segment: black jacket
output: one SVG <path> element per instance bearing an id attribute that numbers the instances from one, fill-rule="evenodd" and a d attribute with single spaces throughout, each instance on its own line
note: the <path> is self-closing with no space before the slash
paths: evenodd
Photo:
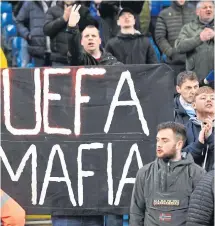
<path id="1" fill-rule="evenodd" d="M 174 121 L 178 123 L 180 123 L 184 125 L 189 121 L 190 117 L 182 106 L 179 100 L 180 95 L 177 95 L 174 99 Z"/>
<path id="2" fill-rule="evenodd" d="M 214 226 L 214 170 L 212 170 L 205 175 L 196 187 L 191 197 L 190 203 L 188 211 L 187 223 L 186 226 Z"/>
<path id="3" fill-rule="evenodd" d="M 119 33 L 116 37 L 112 38 L 107 44 L 106 47 L 106 51 L 110 52 L 113 56 L 114 56 L 121 62 L 125 64 L 154 64 L 158 63 L 156 55 L 154 50 L 150 42 L 149 38 L 144 35 L 140 33 L 135 33 L 134 35 L 130 34 L 125 34 Z"/>
<path id="4" fill-rule="evenodd" d="M 118 60 L 109 53 L 104 51 L 102 51 L 102 55 L 100 59 L 101 60 L 97 60 L 92 56 L 85 51 L 81 45 L 81 41 L 80 32 L 78 28 L 76 27 L 69 27 L 69 25 L 67 29 L 68 33 L 68 57 L 69 65 L 73 66 L 84 65 L 112 65 L 121 64 L 121 63 L 117 61 Z"/>
<path id="5" fill-rule="evenodd" d="M 161 159 L 156 159 L 155 161 L 144 166 L 138 171 L 132 195 L 130 210 L 130 226 L 156 226 L 160 225 L 182 226 L 186 226 L 186 216 L 188 208 L 190 195 L 205 172 L 202 168 L 195 164 L 191 155 L 189 153 L 188 155 L 184 155 L 180 161 L 173 162 L 171 161 L 167 162 Z M 171 216 L 170 222 L 166 222 L 162 221 L 163 213 L 165 217 Z M 173 202 L 175 201 L 179 204 Z"/>
<path id="6" fill-rule="evenodd" d="M 205 167 L 206 171 L 210 171 L 212 168 L 214 164 L 214 128 L 213 128 L 211 136 L 206 140 L 204 144 L 200 143 L 198 139 L 199 134 L 201 130 L 201 125 L 200 121 L 195 118 L 192 118 L 186 125 L 187 140 L 185 146 L 186 146 L 183 150 L 183 151 L 191 153 L 194 159 L 195 163 L 196 163 L 201 166 L 203 165 L 205 159 L 206 157 L 206 163 Z M 206 152 L 208 151 L 207 158 L 206 156 Z"/>
<path id="7" fill-rule="evenodd" d="M 156 27 L 155 32 L 155 39 L 158 46 L 162 53 L 164 53 L 167 57 L 167 63 L 176 64 L 185 64 L 185 58 L 186 60 L 185 54 L 182 54 L 176 53 L 176 49 L 174 47 L 174 43 L 178 36 L 182 27 L 187 23 L 191 22 L 196 16 L 193 7 L 189 7 L 188 2 L 183 6 L 179 6 L 176 1 L 173 1 L 171 6 L 161 11 L 157 19 Z"/>
<path id="8" fill-rule="evenodd" d="M 64 9 L 64 3 L 62 2 L 58 2 L 56 6 L 50 8 L 47 13 L 44 28 L 43 28 L 45 35 L 50 36 L 51 40 L 51 51 L 52 49 L 51 57 L 52 61 L 60 62 L 66 64 L 68 63 L 67 57 L 68 47 L 68 41 L 66 29 L 67 29 L 67 22 L 63 19 Z M 79 11 L 80 15 L 80 20 L 78 24 L 80 30 L 83 30 L 87 25 L 96 23 L 95 22 L 94 20 L 91 16 L 88 10 L 85 6 L 82 5 Z"/>

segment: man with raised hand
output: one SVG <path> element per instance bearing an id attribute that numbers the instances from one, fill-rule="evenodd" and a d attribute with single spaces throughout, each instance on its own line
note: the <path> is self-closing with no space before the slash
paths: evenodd
<path id="1" fill-rule="evenodd" d="M 68 55 L 69 65 L 75 66 L 80 65 L 113 65 L 120 64 L 115 57 L 114 57 L 109 53 L 100 48 L 101 43 L 101 39 L 99 35 L 99 31 L 95 24 L 89 25 L 83 30 L 82 34 L 81 34 L 77 25 L 80 19 L 79 8 L 80 10 L 81 5 L 74 5 L 71 10 L 67 31 L 68 31 Z"/>

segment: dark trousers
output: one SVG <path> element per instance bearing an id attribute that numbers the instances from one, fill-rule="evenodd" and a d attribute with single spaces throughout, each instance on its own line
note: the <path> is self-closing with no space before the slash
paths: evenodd
<path id="1" fill-rule="evenodd" d="M 102 216 L 70 216 L 68 217 L 52 217 L 52 225 L 55 226 L 104 226 L 104 217 Z"/>

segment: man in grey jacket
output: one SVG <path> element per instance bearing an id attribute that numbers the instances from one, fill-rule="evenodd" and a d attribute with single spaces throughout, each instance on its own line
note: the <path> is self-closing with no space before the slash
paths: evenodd
<path id="1" fill-rule="evenodd" d="M 178 74 L 181 71 L 185 70 L 185 56 L 186 55 L 177 53 L 175 48 L 174 47 L 175 40 L 176 40 L 183 26 L 191 21 L 196 18 L 194 7 L 191 7 L 191 6 L 188 1 L 184 0 L 175 0 L 177 1 L 172 1 L 171 6 L 161 11 L 157 19 L 155 33 L 155 39 L 158 46 L 162 53 L 166 55 L 167 57 L 166 63 L 173 65 L 174 69 L 177 69 L 176 73 Z"/>
<path id="2" fill-rule="evenodd" d="M 167 225 L 182 226 L 186 226 L 186 218 L 189 202 L 189 198 L 199 180 L 200 180 L 204 173 L 203 169 L 194 163 L 192 156 L 189 154 L 182 155 L 181 151 L 186 139 L 186 133 L 183 125 L 173 122 L 166 122 L 159 125 L 158 128 L 156 148 L 157 158 L 154 162 L 147 164 L 138 171 L 135 184 L 133 190 L 130 209 L 130 226 L 162 226 Z"/>
<path id="3" fill-rule="evenodd" d="M 212 70 L 214 70 L 214 38 L 215 34 L 214 29 L 214 4 L 212 0 L 206 1 L 201 0 L 197 5 L 196 13 L 198 17 L 197 19 L 185 25 L 182 29 L 175 43 L 176 50 L 181 54 L 186 53 L 186 70 L 191 70 L 196 72 L 199 79 L 200 80 L 204 79 L 208 74 Z"/>

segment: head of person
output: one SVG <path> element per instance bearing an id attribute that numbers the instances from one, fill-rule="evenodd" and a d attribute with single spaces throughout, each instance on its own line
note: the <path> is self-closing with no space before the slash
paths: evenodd
<path id="1" fill-rule="evenodd" d="M 206 1 L 202 0 L 197 4 L 196 9 L 196 13 L 200 20 L 201 21 L 205 23 L 210 23 L 214 18 L 214 4 L 212 0 Z"/>
<path id="2" fill-rule="evenodd" d="M 74 4 L 76 0 L 72 0 L 68 1 L 64 1 L 64 5 L 65 3 L 68 7 L 69 6 Z"/>
<path id="3" fill-rule="evenodd" d="M 88 52 L 90 54 L 96 53 L 95 52 L 100 50 L 101 40 L 99 33 L 99 31 L 96 26 L 92 25 L 89 25 L 82 31 L 81 44 L 87 53 Z"/>
<path id="4" fill-rule="evenodd" d="M 121 10 L 118 15 L 118 19 L 117 23 L 119 27 L 120 26 L 121 29 L 125 29 L 134 28 L 135 23 L 135 19 L 134 12 L 129 8 L 125 8 Z"/>
<path id="5" fill-rule="evenodd" d="M 194 98 L 193 107 L 195 110 L 197 115 L 197 119 L 199 117 L 209 116 L 208 115 L 214 116 L 215 112 L 214 105 L 214 91 L 211 87 L 205 86 L 201 87 L 200 87 L 197 91 Z"/>
<path id="6" fill-rule="evenodd" d="M 196 91 L 198 90 L 199 86 L 199 84 L 197 76 L 195 73 L 196 72 L 189 71 L 185 71 L 180 73 L 179 73 L 177 77 L 177 82 L 176 89 L 177 91 L 187 103 L 192 103 L 194 99 Z"/>
<path id="7" fill-rule="evenodd" d="M 176 0 L 176 2 L 179 6 L 183 6 L 186 2 L 186 0 Z"/>
<path id="8" fill-rule="evenodd" d="M 184 125 L 180 124 L 181 123 L 169 122 L 166 122 L 159 124 L 157 128 L 156 147 L 156 154 L 158 158 L 163 159 L 176 160 L 180 160 L 181 158 L 181 151 L 183 147 L 186 140 L 186 133 Z"/>

